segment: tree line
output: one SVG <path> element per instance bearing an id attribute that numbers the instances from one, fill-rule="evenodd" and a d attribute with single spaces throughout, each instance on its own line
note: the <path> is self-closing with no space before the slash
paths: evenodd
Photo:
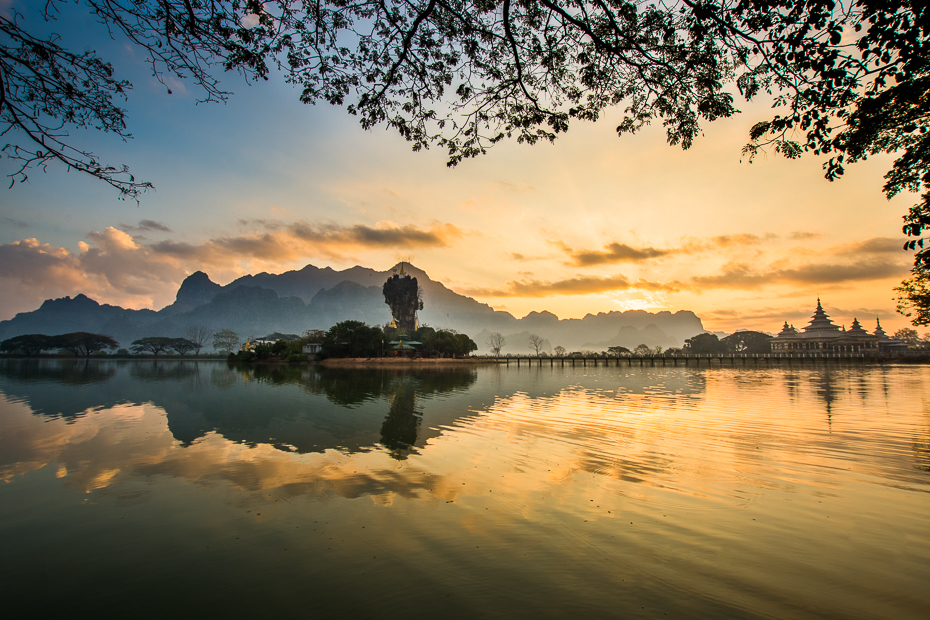
<path id="1" fill-rule="evenodd" d="M 309 330 L 299 337 L 283 335 L 273 343 L 263 342 L 232 354 L 231 349 L 238 346 L 238 336 L 229 330 L 224 330 L 226 340 L 223 347 L 238 361 L 256 361 L 276 359 L 282 361 L 304 361 L 308 357 L 303 352 L 303 346 L 312 343 L 320 344 L 320 351 L 316 354 L 319 359 L 332 358 L 379 357 L 391 354 L 392 348 L 391 342 L 406 334 L 410 340 L 421 343 L 415 347 L 419 355 L 430 357 L 454 357 L 465 356 L 478 349 L 477 345 L 468 336 L 449 329 L 436 329 L 429 326 L 422 326 L 410 333 L 396 328 L 372 326 L 353 319 L 334 324 L 329 330 Z"/>
<path id="2" fill-rule="evenodd" d="M 89 356 L 104 350 L 113 350 L 119 348 L 119 343 L 111 337 L 104 335 L 85 332 L 74 332 L 72 333 L 50 336 L 42 334 L 31 334 L 17 336 L 0 342 L 0 352 L 9 353 L 16 353 L 28 356 L 36 356 L 46 351 L 66 350 L 77 356 Z"/>
<path id="3" fill-rule="evenodd" d="M 107 335 L 87 332 L 75 332 L 57 335 L 31 334 L 20 335 L 0 342 L 0 352 L 30 356 L 36 356 L 48 351 L 67 351 L 79 356 L 88 356 L 105 351 L 119 350 L 119 352 L 156 355 L 169 351 L 183 356 L 193 351 L 198 356 L 214 332 L 205 326 L 189 326 L 186 330 L 185 337 L 169 337 L 159 336 L 145 337 L 132 342 L 128 350 L 119 348 L 119 342 Z M 218 342 L 214 337 L 214 347 Z"/>
<path id="4" fill-rule="evenodd" d="M 632 350 L 623 346 L 611 346 L 600 353 L 613 356 L 630 355 L 641 355 L 639 356 L 685 353 L 702 354 L 711 353 L 766 353 L 771 351 L 771 336 L 762 332 L 743 330 L 720 339 L 716 334 L 703 333 L 686 340 L 682 348 L 663 349 L 661 346 L 651 347 L 645 344 L 638 345 Z M 527 339 L 527 347 L 536 357 L 546 357 L 550 355 L 545 349 L 547 341 L 536 334 L 530 334 Z M 502 348 L 507 344 L 507 340 L 502 334 L 495 332 L 487 337 L 486 344 L 490 349 L 492 356 L 500 356 Z M 598 355 L 593 351 L 582 351 L 568 352 L 565 347 L 558 345 L 553 348 L 551 355 L 556 357 L 578 357 Z"/>

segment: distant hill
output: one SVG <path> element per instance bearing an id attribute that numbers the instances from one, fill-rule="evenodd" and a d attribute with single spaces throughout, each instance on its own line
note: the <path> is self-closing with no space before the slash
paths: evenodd
<path id="1" fill-rule="evenodd" d="M 0 322 L 0 340 L 27 333 L 57 334 L 75 331 L 87 331 L 111 335 L 124 346 L 144 336 L 181 336 L 188 325 L 205 325 L 215 330 L 230 328 L 244 337 L 265 335 L 272 332 L 301 333 L 309 329 L 326 329 L 338 322 L 351 319 L 381 326 L 392 319 L 381 292 L 382 283 L 400 267 L 382 271 L 357 266 L 341 271 L 308 265 L 302 269 L 279 274 L 262 273 L 242 277 L 225 286 L 214 283 L 204 271 L 192 274 L 180 285 L 175 302 L 158 311 L 128 309 L 99 303 L 82 295 L 45 301 L 37 310 L 18 314 L 12 319 Z M 644 311 L 607 312 L 576 319 L 561 319 L 547 311 L 533 312 L 521 319 L 454 292 L 413 265 L 404 264 L 404 271 L 417 278 L 423 293 L 424 308 L 419 314 L 420 323 L 438 328 L 450 328 L 470 335 L 484 352 L 487 336 L 494 331 L 504 334 L 508 341 L 502 351 L 517 354 L 529 353 L 528 334 L 537 334 L 553 346 L 561 345 L 570 351 L 582 349 L 602 350 L 615 344 L 632 348 L 639 344 L 664 347 L 679 346 L 688 338 L 704 331 L 701 320 L 691 311 L 649 313 Z"/>

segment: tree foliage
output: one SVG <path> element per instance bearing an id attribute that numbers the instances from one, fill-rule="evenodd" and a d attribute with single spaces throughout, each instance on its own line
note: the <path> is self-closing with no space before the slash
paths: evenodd
<path id="1" fill-rule="evenodd" d="M 908 344 L 913 345 L 920 343 L 920 337 L 918 332 L 911 328 L 902 328 L 893 333 L 893 338 L 897 339 Z"/>
<path id="2" fill-rule="evenodd" d="M 197 345 L 189 339 L 183 338 L 172 338 L 169 344 L 169 348 L 180 355 L 185 355 L 191 351 L 197 349 Z"/>
<path id="3" fill-rule="evenodd" d="M 238 334 L 229 328 L 223 329 L 213 335 L 213 345 L 214 349 L 224 351 L 228 354 L 239 347 L 240 342 L 240 338 Z"/>
<path id="4" fill-rule="evenodd" d="M 476 343 L 468 336 L 451 329 L 434 329 L 428 326 L 422 326 L 411 335 L 413 339 L 423 343 L 422 351 L 427 354 L 435 354 L 441 356 L 466 356 L 477 349 Z"/>
<path id="5" fill-rule="evenodd" d="M 717 335 L 708 333 L 703 333 L 694 336 L 690 339 L 686 339 L 683 349 L 684 353 L 697 354 L 706 354 L 723 353 L 728 352 L 726 345 L 722 343 Z"/>
<path id="6" fill-rule="evenodd" d="M 380 328 L 373 326 L 369 326 L 359 321 L 350 320 L 338 323 L 329 329 L 323 338 L 322 345 L 322 353 L 324 357 L 374 357 L 380 354 L 383 344 L 384 335 Z"/>
<path id="7" fill-rule="evenodd" d="M 119 343 L 109 336 L 85 332 L 72 333 L 50 336 L 42 334 L 33 334 L 17 336 L 6 340 L 0 343 L 0 351 L 10 353 L 20 353 L 27 356 L 36 356 L 44 351 L 62 349 L 69 351 L 78 356 L 87 356 L 108 349 L 118 349 Z"/>
<path id="8" fill-rule="evenodd" d="M 775 96 L 776 114 L 752 128 L 749 156 L 768 145 L 791 158 L 806 150 L 829 157 L 826 167 L 830 179 L 842 174 L 845 165 L 878 152 L 902 153 L 888 177 L 888 193 L 926 186 L 928 8 L 915 0 L 803 0 L 673 0 L 665 2 L 610 0 L 428 0 L 337 2 L 230 0 L 78 0 L 95 19 L 145 53 L 156 78 L 174 75 L 190 79 L 209 101 L 224 98 L 216 73 L 234 70 L 250 78 L 265 78 L 276 64 L 287 80 L 301 88 L 300 101 L 344 105 L 367 129 L 383 123 L 395 129 L 417 149 L 435 145 L 447 150 L 450 166 L 508 137 L 530 144 L 552 140 L 575 120 L 597 120 L 606 108 L 621 105 L 626 113 L 616 132 L 632 132 L 652 121 L 661 121 L 670 143 L 689 147 L 705 122 L 736 113 L 733 89 L 747 100 L 765 91 Z M 3 123 L 32 146 L 11 146 L 7 153 L 28 165 L 57 159 L 102 178 L 132 196 L 148 186 L 119 178 L 126 170 L 102 166 L 91 155 L 64 143 L 66 128 L 92 126 L 126 137 L 125 114 L 113 101 L 124 97 L 131 85 L 114 77 L 112 67 L 92 52 L 71 54 L 56 37 L 33 38 L 16 14 L 3 20 Z M 919 232 L 927 220 L 926 200 L 909 223 Z M 64 0 L 48 0 L 43 17 L 52 21 Z"/>
<path id="9" fill-rule="evenodd" d="M 720 343 L 725 347 L 728 352 L 737 353 L 745 353 L 750 354 L 771 352 L 771 336 L 762 332 L 742 330 L 720 339 Z"/>
<path id="10" fill-rule="evenodd" d="M 119 343 L 111 337 L 107 335 L 84 332 L 74 332 L 53 337 L 59 348 L 70 351 L 78 356 L 89 356 L 104 350 L 113 350 L 118 349 Z"/>
<path id="11" fill-rule="evenodd" d="M 118 105 L 132 87 L 130 83 L 115 77 L 113 66 L 90 51 L 73 52 L 65 48 L 59 35 L 37 36 L 30 33 L 40 29 L 35 20 L 54 22 L 66 0 L 47 0 L 31 16 L 33 23 L 14 10 L 0 16 L 0 134 L 13 140 L 3 148 L 3 154 L 21 164 L 11 176 L 14 182 L 27 180 L 27 169 L 57 160 L 74 169 L 95 176 L 119 190 L 121 197 L 135 198 L 152 184 L 134 179 L 126 166 L 104 164 L 92 153 L 72 142 L 71 129 L 95 128 L 127 139 L 131 137 L 126 124 L 126 111 Z M 177 0 L 141 1 L 115 0 L 78 0 L 83 7 L 115 37 L 121 37 L 147 57 L 154 76 L 165 84 L 165 75 L 191 79 L 200 89 L 203 100 L 221 100 L 228 94 L 219 88 L 215 69 L 237 70 L 249 77 L 266 77 L 269 35 L 275 28 L 256 0 Z M 253 16 L 243 23 L 244 15 Z"/>
<path id="12" fill-rule="evenodd" d="M 60 343 L 58 338 L 49 336 L 42 334 L 29 334 L 14 337 L 0 342 L 0 351 L 7 353 L 19 353 L 26 356 L 35 356 L 47 350 L 56 349 L 60 348 Z"/>
<path id="13" fill-rule="evenodd" d="M 165 351 L 171 349 L 175 339 L 168 337 L 146 337 L 136 340 L 131 343 L 130 348 L 134 353 L 150 353 L 156 356 L 160 353 Z"/>

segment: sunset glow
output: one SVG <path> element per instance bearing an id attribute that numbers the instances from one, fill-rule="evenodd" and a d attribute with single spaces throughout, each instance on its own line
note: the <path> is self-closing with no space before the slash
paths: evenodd
<path id="1" fill-rule="evenodd" d="M 99 35 L 97 51 L 119 59 L 115 67 L 135 83 L 127 104 L 134 139 L 126 143 L 94 132 L 77 136 L 105 161 L 127 163 L 134 174 L 156 185 L 139 203 L 117 201 L 117 193 L 100 182 L 54 165 L 30 173 L 28 182 L 3 190 L 0 256 L 5 294 L 0 302 L 0 320 L 37 307 L 44 299 L 83 293 L 100 302 L 156 310 L 171 302 L 184 276 L 201 269 L 222 285 L 245 273 L 278 273 L 310 264 L 343 269 L 357 264 L 381 270 L 406 259 L 454 290 L 520 317 L 531 311 L 548 310 L 563 318 L 622 309 L 693 310 L 710 330 L 758 329 L 775 332 L 784 321 L 804 323 L 818 294 L 838 324 L 880 319 L 890 332 L 909 323 L 895 312 L 891 289 L 909 274 L 911 254 L 902 250 L 901 218 L 916 196 L 902 195 L 889 202 L 880 191 L 892 158 L 880 156 L 849 168 L 845 178 L 831 184 L 823 178 L 822 158 L 806 156 L 792 162 L 770 154 L 750 163 L 740 159 L 750 125 L 772 113 L 763 101 L 743 106 L 743 114 L 705 126 L 703 135 L 688 152 L 667 145 L 661 126 L 620 138 L 613 132 L 623 113 L 618 108 L 595 124 L 577 122 L 552 145 L 526 146 L 504 141 L 484 155 L 448 170 L 441 149 L 415 153 L 394 132 L 362 130 L 342 108 L 300 105 L 297 91 L 276 80 L 249 86 L 228 75 L 224 86 L 236 92 L 226 104 L 196 104 L 197 94 L 178 83 L 170 95 L 122 45 Z M 9 175 L 14 165 L 3 159 L 0 171 Z"/>

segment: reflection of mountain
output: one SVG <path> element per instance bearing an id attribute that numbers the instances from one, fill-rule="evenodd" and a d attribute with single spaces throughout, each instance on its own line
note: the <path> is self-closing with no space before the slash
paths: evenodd
<path id="1" fill-rule="evenodd" d="M 188 325 L 205 325 L 214 329 L 231 328 L 243 337 L 263 335 L 274 331 L 297 333 L 313 328 L 325 329 L 340 321 L 352 319 L 380 325 L 391 321 L 391 310 L 385 305 L 381 287 L 392 272 L 356 267 L 339 272 L 309 265 L 302 269 L 277 275 L 264 273 L 240 278 L 223 287 L 215 283 L 202 271 L 191 275 L 180 285 L 175 302 L 159 311 L 125 309 L 115 306 L 101 305 L 83 295 L 45 301 L 40 308 L 0 323 L 0 340 L 26 333 L 58 334 L 77 330 L 109 334 L 125 345 L 138 338 L 155 335 L 181 336 Z M 640 344 L 668 346 L 681 345 L 685 339 L 703 331 L 701 320 L 689 311 L 651 313 L 642 311 L 612 312 L 562 320 L 548 312 L 534 312 L 520 319 L 450 290 L 418 268 L 405 264 L 405 271 L 417 279 L 423 295 L 424 307 L 418 314 L 421 324 L 454 329 L 470 335 L 482 349 L 489 333 L 497 331 L 509 336 L 505 352 L 528 353 L 526 334 L 535 333 L 555 345 L 576 349 L 588 343 L 599 350 L 616 343 L 630 347 Z"/>
<path id="2" fill-rule="evenodd" d="M 346 370 L 292 366 L 245 368 L 228 367 L 224 362 L 129 361 L 5 360 L 0 361 L 0 390 L 9 397 L 27 403 L 34 413 L 46 416 L 72 418 L 120 404 L 151 403 L 165 410 L 171 435 L 187 446 L 214 431 L 230 440 L 249 445 L 268 444 L 287 451 L 314 452 L 336 449 L 347 452 L 366 451 L 381 443 L 395 451 L 424 446 L 428 440 L 439 435 L 441 426 L 454 424 L 456 418 L 467 415 L 475 403 L 449 408 L 434 397 L 464 397 L 477 376 L 473 368 L 410 373 L 378 370 Z M 409 402 L 419 403 L 416 419 Z M 419 429 L 419 422 L 426 420 L 425 428 Z"/>

